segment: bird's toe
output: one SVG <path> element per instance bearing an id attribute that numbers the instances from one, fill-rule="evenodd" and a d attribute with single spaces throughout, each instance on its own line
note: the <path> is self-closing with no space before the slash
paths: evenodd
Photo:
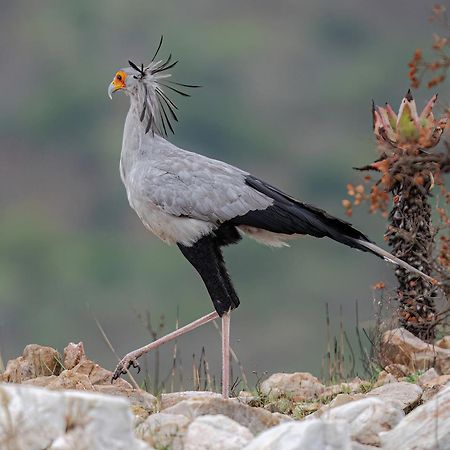
<path id="1" fill-rule="evenodd" d="M 130 356 L 127 355 L 119 362 L 112 376 L 111 383 L 112 383 L 116 380 L 122 375 L 126 374 L 131 366 L 136 369 L 137 369 L 137 373 L 139 373 L 141 369 L 141 368 L 136 358 L 136 357 L 130 355 Z"/>

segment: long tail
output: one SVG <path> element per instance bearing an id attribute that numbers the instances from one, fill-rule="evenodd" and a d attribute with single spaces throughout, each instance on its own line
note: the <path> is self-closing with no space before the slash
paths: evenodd
<path id="1" fill-rule="evenodd" d="M 309 235 L 320 238 L 327 237 L 343 244 L 375 255 L 389 262 L 399 266 L 417 275 L 434 284 L 439 284 L 436 280 L 379 247 L 366 236 L 347 222 L 332 216 L 326 212 L 314 206 L 301 202 L 259 179 L 249 175 L 246 179 L 246 183 L 254 189 L 273 199 L 273 204 L 264 210 L 258 210 L 250 211 L 243 216 L 237 217 L 230 221 L 233 225 L 244 225 L 280 234 L 295 235 Z"/>
<path id="2" fill-rule="evenodd" d="M 437 280 L 415 268 L 409 264 L 397 257 L 384 250 L 373 243 L 368 241 L 359 240 L 358 242 L 363 246 L 367 248 L 371 252 L 384 259 L 384 260 L 399 266 L 412 273 L 414 273 L 428 281 L 433 284 L 438 284 Z"/>

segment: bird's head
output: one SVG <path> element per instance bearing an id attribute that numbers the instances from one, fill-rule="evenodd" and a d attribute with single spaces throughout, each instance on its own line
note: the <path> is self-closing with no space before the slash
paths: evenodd
<path id="1" fill-rule="evenodd" d="M 139 66 L 129 60 L 130 66 L 117 71 L 108 88 L 108 94 L 111 99 L 113 92 L 123 91 L 130 97 L 131 105 L 144 128 L 145 133 L 150 132 L 167 136 L 168 131 L 174 132 L 171 122 L 172 120 L 179 121 L 175 112 L 178 108 L 174 102 L 169 96 L 166 90 L 187 97 L 191 96 L 180 89 L 187 88 L 195 88 L 200 86 L 177 83 L 170 80 L 171 74 L 166 72 L 176 65 L 178 61 L 171 62 L 172 54 L 164 61 L 154 61 L 162 45 L 163 38 L 161 37 L 158 47 L 149 65 L 144 67 L 143 63 Z"/>
<path id="2" fill-rule="evenodd" d="M 112 100 L 112 94 L 120 90 L 124 90 L 126 92 L 131 94 L 133 90 L 133 85 L 135 89 L 137 84 L 134 80 L 129 66 L 128 68 L 124 68 L 119 70 L 115 75 L 113 79 L 108 88 L 108 95 Z"/>

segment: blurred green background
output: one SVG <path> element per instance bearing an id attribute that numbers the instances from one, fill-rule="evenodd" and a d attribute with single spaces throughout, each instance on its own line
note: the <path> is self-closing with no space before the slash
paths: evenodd
<path id="1" fill-rule="evenodd" d="M 170 2 L 85 0 L 33 2 L 18 0 L 2 2 L 0 21 L 1 90 L 0 121 L 0 350 L 4 360 L 17 356 L 28 342 L 63 348 L 70 341 L 83 341 L 89 355 L 106 367 L 113 367 L 116 359 L 104 342 L 94 320 L 96 315 L 120 355 L 145 343 L 149 335 L 136 316 L 149 310 L 155 319 L 164 313 L 167 332 L 175 326 L 177 307 L 181 325 L 211 310 L 212 305 L 199 278 L 175 247 L 168 247 L 146 231 L 128 204 L 118 171 L 123 125 L 129 99 L 117 94 L 111 103 L 105 91 L 116 70 L 130 59 L 138 63 L 149 61 L 162 34 L 166 37 L 161 56 L 171 52 L 182 60 L 174 70 L 175 81 L 204 85 L 189 99 L 180 99 L 181 119 L 172 141 L 179 146 L 241 166 L 303 200 L 313 203 L 342 218 L 346 182 L 362 180 L 350 167 L 366 164 L 375 154 L 371 130 L 370 100 L 398 102 L 408 87 L 407 63 L 416 47 L 427 47 L 434 27 L 428 23 L 432 2 L 412 1 L 259 1 L 178 0 Z M 392 269 L 381 261 L 330 241 L 305 238 L 293 243 L 290 249 L 272 250 L 247 240 L 225 252 L 242 304 L 232 317 L 232 344 L 248 372 L 304 370 L 319 374 L 326 340 L 324 304 L 328 303 L 334 324 L 342 305 L 346 328 L 355 327 L 354 302 L 359 301 L 361 320 L 370 321 L 373 316 L 373 293 L 370 286 L 382 279 L 393 283 Z M 191 355 L 205 345 L 211 371 L 219 374 L 219 337 L 212 324 L 179 340 L 179 348 L 189 377 Z M 352 223 L 382 244 L 385 221 L 368 214 L 364 207 L 355 212 Z M 163 369 L 170 367 L 171 345 L 162 351 Z M 415 92 L 419 105 L 429 92 Z"/>

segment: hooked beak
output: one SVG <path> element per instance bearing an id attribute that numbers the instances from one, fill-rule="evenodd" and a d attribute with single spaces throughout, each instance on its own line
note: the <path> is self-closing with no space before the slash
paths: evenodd
<path id="1" fill-rule="evenodd" d="M 112 98 L 112 94 L 117 91 L 121 87 L 117 87 L 114 83 L 114 82 L 115 81 L 111 82 L 108 88 L 108 95 L 111 100 Z"/>

